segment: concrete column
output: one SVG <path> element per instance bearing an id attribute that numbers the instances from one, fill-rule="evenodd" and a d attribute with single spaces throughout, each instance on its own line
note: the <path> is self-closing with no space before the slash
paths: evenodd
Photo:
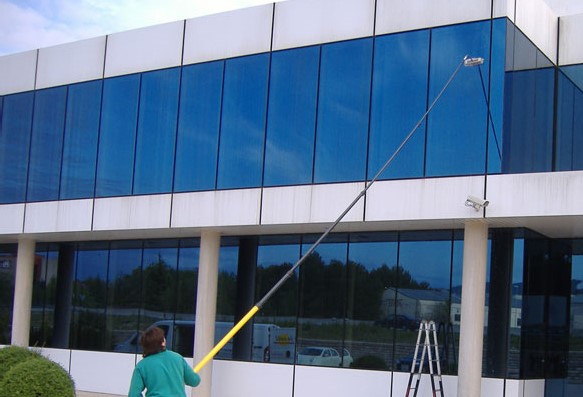
<path id="1" fill-rule="evenodd" d="M 459 351 L 458 384 L 457 397 L 479 397 L 481 393 L 483 342 L 483 334 L 485 307 L 486 270 L 488 239 L 488 225 L 481 221 L 469 221 L 465 224 L 464 241 L 461 311 Z"/>
<path id="2" fill-rule="evenodd" d="M 26 347 L 29 345 L 29 340 L 31 317 L 31 308 L 33 288 L 34 265 L 35 253 L 35 240 L 19 240 L 16 265 L 13 313 L 11 339 L 11 344 Z"/>
<path id="3" fill-rule="evenodd" d="M 194 352 L 194 365 L 201 361 L 214 346 L 214 340 L 216 316 L 217 294 L 220 241 L 220 234 L 216 232 L 206 231 L 201 236 L 197 291 L 196 314 Z M 200 370 L 201 381 L 200 385 L 192 390 L 192 397 L 211 397 L 212 363 L 212 359 Z"/>

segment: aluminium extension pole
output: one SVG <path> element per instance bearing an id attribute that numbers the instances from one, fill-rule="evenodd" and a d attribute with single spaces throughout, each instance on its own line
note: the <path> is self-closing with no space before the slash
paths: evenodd
<path id="1" fill-rule="evenodd" d="M 371 180 L 365 183 L 365 187 L 346 208 L 338 217 L 312 245 L 306 252 L 284 275 L 247 313 L 211 350 L 194 368 L 194 372 L 198 373 L 229 341 L 262 307 L 269 299 L 291 276 L 294 272 L 328 235 L 365 194 L 368 190 L 393 161 L 396 156 L 410 139 L 429 114 L 435 105 L 459 71 L 462 65 L 469 66 L 481 65 L 483 62 L 483 58 L 471 58 L 466 55 L 457 67 L 439 93 L 430 105 L 427 110 L 395 151 Z"/>

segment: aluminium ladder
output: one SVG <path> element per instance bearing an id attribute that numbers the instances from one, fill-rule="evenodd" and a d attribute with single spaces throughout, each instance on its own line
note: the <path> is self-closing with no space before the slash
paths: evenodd
<path id="1" fill-rule="evenodd" d="M 444 397 L 439 354 L 436 326 L 434 321 L 422 321 L 419 326 L 419 330 L 413 359 L 411 364 L 410 375 L 406 392 L 405 397 L 409 397 L 411 391 L 414 391 L 412 396 L 416 397 L 418 390 L 425 360 L 425 356 L 427 355 L 433 397 L 437 397 L 437 391 L 441 397 Z M 422 347 L 421 358 L 418 360 L 419 352 L 421 345 Z M 424 333 L 424 341 L 421 343 L 421 338 Z M 436 366 L 436 371 L 434 374 L 434 363 Z M 413 385 L 413 379 L 416 375 L 416 379 Z M 433 337 L 433 341 L 431 340 L 430 333 Z"/>

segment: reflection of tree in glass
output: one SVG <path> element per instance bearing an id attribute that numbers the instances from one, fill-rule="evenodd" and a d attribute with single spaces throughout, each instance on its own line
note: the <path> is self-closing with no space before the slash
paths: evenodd
<path id="1" fill-rule="evenodd" d="M 296 303 L 296 299 L 298 280 L 297 275 L 295 272 L 270 299 L 265 306 L 262 307 L 262 314 L 269 316 L 294 316 L 297 314 Z M 261 299 L 291 268 L 293 264 L 287 263 L 257 268 L 257 277 L 256 300 Z"/>

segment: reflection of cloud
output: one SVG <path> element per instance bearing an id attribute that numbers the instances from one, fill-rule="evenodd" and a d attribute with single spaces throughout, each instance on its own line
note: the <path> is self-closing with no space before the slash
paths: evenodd
<path id="1" fill-rule="evenodd" d="M 136 28 L 226 11 L 261 4 L 272 3 L 273 0 L 169 0 L 163 1 L 153 0 L 0 0 L 0 55 L 30 50 Z"/>

